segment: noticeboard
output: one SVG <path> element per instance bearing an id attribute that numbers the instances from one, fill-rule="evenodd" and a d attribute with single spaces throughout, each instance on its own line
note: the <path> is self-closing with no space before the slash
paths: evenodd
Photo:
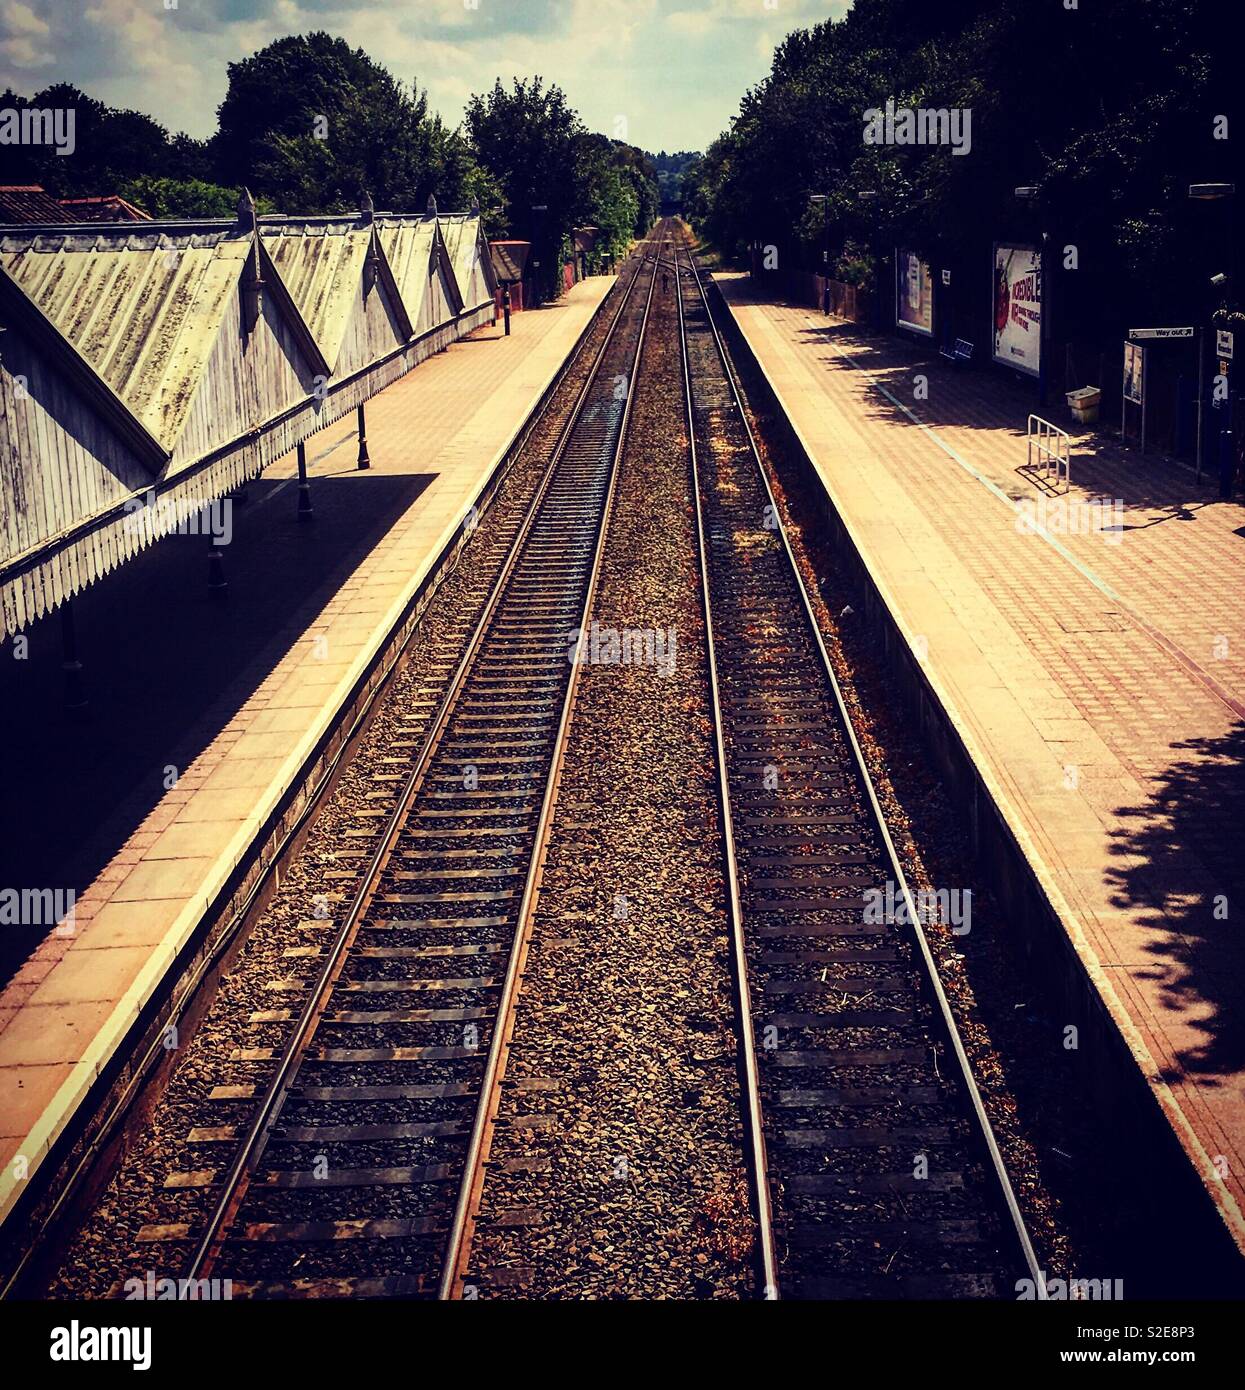
<path id="1" fill-rule="evenodd" d="M 1032 246 L 1020 246 L 996 243 L 994 247 L 993 282 L 993 306 L 994 310 L 992 360 L 1035 377 L 1040 375 L 1042 296 L 1042 267 L 1040 250 Z"/>
<path id="2" fill-rule="evenodd" d="M 1124 365 L 1123 392 L 1125 400 L 1140 405 L 1144 399 L 1144 375 L 1145 349 L 1140 344 L 1132 342 L 1124 342 Z"/>
<path id="3" fill-rule="evenodd" d="M 895 256 L 896 278 L 896 326 L 930 337 L 933 337 L 933 284 L 930 266 L 914 253 L 896 247 Z"/>

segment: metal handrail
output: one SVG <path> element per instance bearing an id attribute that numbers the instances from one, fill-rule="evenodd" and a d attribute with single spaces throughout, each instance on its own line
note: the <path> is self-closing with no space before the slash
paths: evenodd
<path id="1" fill-rule="evenodd" d="M 1038 462 L 1048 477 L 1053 471 L 1057 483 L 1062 474 L 1065 492 L 1070 488 L 1070 437 L 1068 432 L 1042 417 L 1032 413 L 1028 415 L 1027 436 L 1027 468 L 1034 467 L 1034 453 L 1038 458 Z"/>

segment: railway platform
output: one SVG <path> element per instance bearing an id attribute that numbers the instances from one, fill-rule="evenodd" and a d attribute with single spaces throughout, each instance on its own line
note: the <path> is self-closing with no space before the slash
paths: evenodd
<path id="1" fill-rule="evenodd" d="M 170 536 L 82 594 L 73 606 L 90 702 L 82 719 L 59 718 L 60 632 L 33 628 L 25 660 L 4 661 L 0 689 L 13 728 L 21 728 L 6 775 L 25 788 L 22 821 L 6 816 L 3 882 L 60 884 L 75 893 L 72 926 L 20 937 L 10 928 L 0 1017 L 0 1222 L 6 1219 L 101 1075 L 116 1061 L 153 994 L 232 883 L 257 836 L 300 785 L 350 699 L 357 696 L 496 470 L 612 286 L 614 277 L 593 277 L 578 284 L 557 304 L 514 316 L 509 339 L 500 322 L 452 345 L 371 399 L 366 408 L 369 469 L 359 469 L 353 416 L 310 439 L 306 452 L 315 520 L 299 524 L 296 456 L 278 461 L 232 508 L 232 539 L 223 549 L 229 596 L 224 604 L 207 593 L 208 544 L 202 536 Z"/>
<path id="2" fill-rule="evenodd" d="M 1034 394 L 988 370 L 963 371 L 939 362 L 932 349 L 878 337 L 804 307 L 757 299 L 746 276 L 718 274 L 723 297 L 907 651 L 1008 832 L 1062 927 L 1088 981 L 1239 1248 L 1245 1250 L 1245 950 L 1238 925 L 1245 857 L 1245 506 L 1216 499 L 1214 481 L 1085 431 L 1072 436 L 1069 486 L 1026 466 L 1026 425 Z"/>

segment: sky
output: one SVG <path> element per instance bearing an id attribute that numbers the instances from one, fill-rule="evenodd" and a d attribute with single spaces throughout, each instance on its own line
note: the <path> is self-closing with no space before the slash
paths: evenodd
<path id="1" fill-rule="evenodd" d="M 196 137 L 211 135 L 226 86 L 226 66 L 280 36 L 322 29 L 362 48 L 404 81 L 417 80 L 446 120 L 457 125 L 467 98 L 501 78 L 540 76 L 560 86 L 590 128 L 651 150 L 702 149 L 726 127 L 746 89 L 766 76 L 774 47 L 788 31 L 843 14 L 851 0 L 0 0 L 0 85 L 28 95 L 53 81 L 66 80 L 113 106 L 135 108 Z"/>

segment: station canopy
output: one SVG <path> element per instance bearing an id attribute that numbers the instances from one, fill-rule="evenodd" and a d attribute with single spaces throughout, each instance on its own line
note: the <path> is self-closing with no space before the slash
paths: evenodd
<path id="1" fill-rule="evenodd" d="M 314 218 L 259 217 L 245 196 L 236 219 L 194 222 L 49 223 L 0 226 L 0 636 L 15 633 L 246 480 L 433 353 L 492 317 L 492 273 L 476 213 L 454 216 L 373 212 Z"/>

